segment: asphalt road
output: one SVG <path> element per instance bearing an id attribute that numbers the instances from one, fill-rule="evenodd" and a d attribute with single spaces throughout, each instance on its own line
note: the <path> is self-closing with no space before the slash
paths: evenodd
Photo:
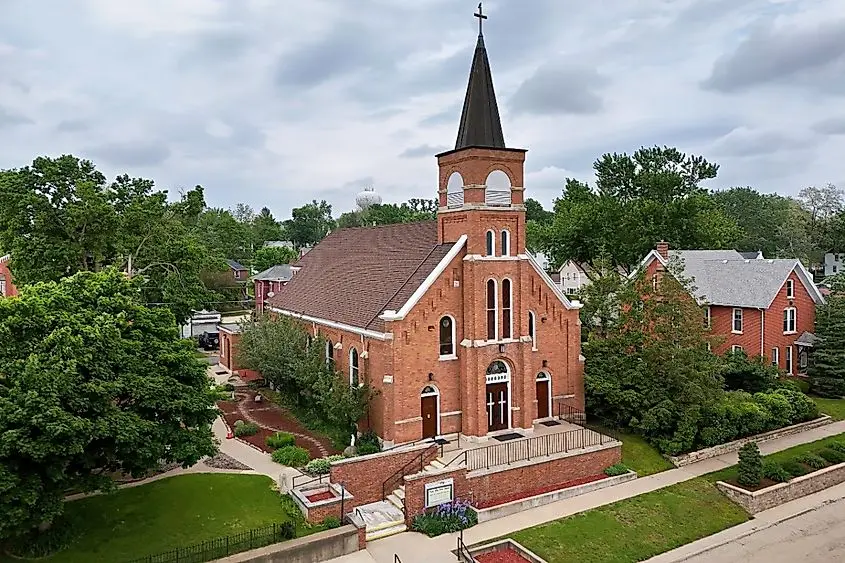
<path id="1" fill-rule="evenodd" d="M 692 563 L 732 563 L 736 562 L 751 563 L 829 563 L 845 561 L 845 498 L 786 521 L 685 561 Z"/>

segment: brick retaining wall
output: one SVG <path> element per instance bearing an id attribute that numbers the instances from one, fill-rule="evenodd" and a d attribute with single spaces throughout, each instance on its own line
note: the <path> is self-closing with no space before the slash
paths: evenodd
<path id="1" fill-rule="evenodd" d="M 716 483 L 717 487 L 729 498 L 744 508 L 749 514 L 754 514 L 820 491 L 838 484 L 845 482 L 845 462 L 803 476 L 797 477 L 785 483 L 781 483 L 755 492 L 751 492 L 722 481 Z"/>

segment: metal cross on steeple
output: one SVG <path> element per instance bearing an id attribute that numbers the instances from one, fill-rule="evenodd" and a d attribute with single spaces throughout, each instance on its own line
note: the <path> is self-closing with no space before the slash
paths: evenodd
<path id="1" fill-rule="evenodd" d="M 479 19 L 479 35 L 482 35 L 482 26 L 483 20 L 487 19 L 488 17 L 489 16 L 483 14 L 482 9 L 482 4 L 483 3 L 479 2 L 478 7 L 478 12 L 473 15 Z"/>

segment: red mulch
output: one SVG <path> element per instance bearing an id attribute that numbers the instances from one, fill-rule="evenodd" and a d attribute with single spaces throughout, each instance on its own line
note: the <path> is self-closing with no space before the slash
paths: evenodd
<path id="1" fill-rule="evenodd" d="M 311 495 L 306 496 L 307 500 L 312 503 L 330 499 L 335 498 L 335 495 L 330 491 L 326 491 L 324 492 L 318 493 Z"/>
<path id="2" fill-rule="evenodd" d="M 298 421 L 276 404 L 270 402 L 265 399 L 259 403 L 255 403 L 253 399 L 256 394 L 254 390 L 244 390 L 237 393 L 246 393 L 248 397 L 245 403 L 246 409 L 250 416 L 261 425 L 277 429 L 273 431 L 261 427 L 258 433 L 252 436 L 239 438 L 271 454 L 273 449 L 265 445 L 265 438 L 279 431 L 290 432 L 309 436 L 317 441 L 325 448 L 328 455 L 340 453 L 332 444 L 328 438 L 316 434 L 303 427 Z M 233 429 L 235 420 L 244 420 L 236 402 L 228 401 L 218 401 L 217 405 L 224 414 L 224 418 L 229 426 Z M 313 441 L 296 436 L 296 445 L 307 449 L 312 459 L 319 458 L 325 455 Z"/>
<path id="3" fill-rule="evenodd" d="M 525 563 L 529 561 L 512 549 L 508 548 L 475 556 L 475 560 L 479 563 Z"/>
<path id="4" fill-rule="evenodd" d="M 732 485 L 750 492 L 754 492 L 779 484 L 779 483 L 773 480 L 766 478 L 762 478 L 760 484 L 757 486 L 749 486 L 740 484 L 736 479 L 732 479 L 725 481 Z"/>
<path id="5" fill-rule="evenodd" d="M 480 509 L 488 508 L 506 503 L 531 497 L 550 492 L 573 487 L 607 478 L 608 476 L 604 474 L 599 474 L 568 481 L 558 484 L 532 489 L 525 492 L 512 494 L 494 499 L 489 501 L 478 503 L 475 506 Z"/>

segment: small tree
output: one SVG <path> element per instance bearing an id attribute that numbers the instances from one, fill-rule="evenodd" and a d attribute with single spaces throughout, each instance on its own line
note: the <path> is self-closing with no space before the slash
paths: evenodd
<path id="1" fill-rule="evenodd" d="M 725 354 L 720 361 L 721 372 L 724 378 L 725 386 L 727 390 L 742 390 L 750 393 L 754 393 L 771 389 L 777 381 L 778 375 L 778 369 L 767 362 L 760 355 L 750 359 L 744 351 L 731 352 Z"/>
<path id="2" fill-rule="evenodd" d="M 253 258 L 253 265 L 256 270 L 260 272 L 276 265 L 288 264 L 296 261 L 298 254 L 293 248 L 283 247 L 264 247 L 255 251 Z"/>
<path id="3" fill-rule="evenodd" d="M 763 474 L 762 460 L 759 448 L 756 443 L 751 442 L 744 445 L 739 451 L 738 474 L 737 480 L 739 484 L 746 486 L 755 486 L 759 485 Z"/>
<path id="4" fill-rule="evenodd" d="M 845 274 L 840 274 L 831 279 L 831 293 L 826 302 L 817 308 L 816 321 L 816 334 L 819 339 L 813 350 L 813 360 L 808 370 L 808 374 L 811 379 L 811 392 L 824 397 L 840 397 L 845 396 Z"/>

